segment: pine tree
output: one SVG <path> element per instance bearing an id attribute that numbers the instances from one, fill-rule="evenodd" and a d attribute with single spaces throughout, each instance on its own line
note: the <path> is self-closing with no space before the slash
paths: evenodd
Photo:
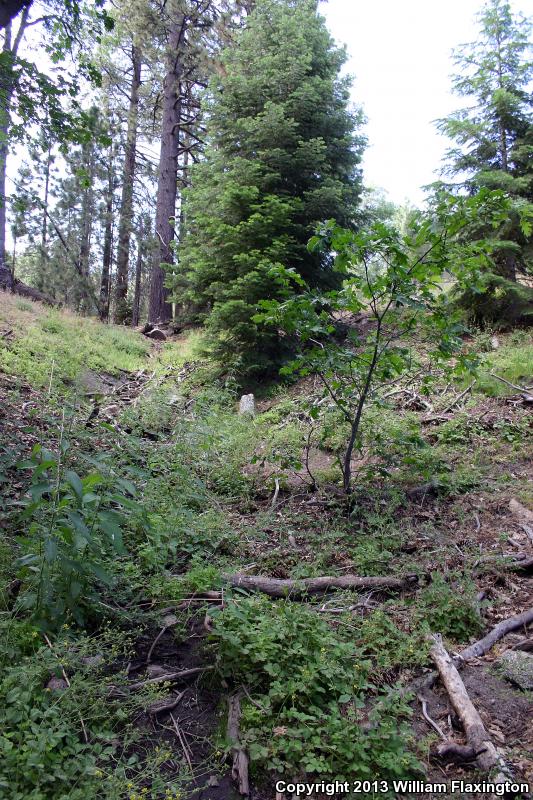
<path id="1" fill-rule="evenodd" d="M 270 276 L 273 265 L 280 263 L 297 270 L 311 286 L 326 285 L 332 280 L 331 265 L 323 256 L 309 253 L 306 245 L 318 221 L 334 217 L 343 225 L 354 225 L 361 188 L 360 163 L 363 141 L 357 130 L 362 123 L 362 112 L 348 110 L 350 80 L 339 76 L 346 52 L 335 46 L 317 9 L 317 0 L 258 0 L 234 45 L 223 52 L 218 77 L 212 84 L 208 109 L 208 146 L 205 160 L 192 169 L 192 186 L 185 205 L 185 236 L 179 251 L 180 265 L 174 284 L 175 300 L 182 303 L 184 283 L 189 301 L 203 310 L 207 326 L 207 341 L 212 356 L 244 375 L 268 369 L 280 361 L 283 347 L 276 332 L 259 328 L 252 319 L 260 299 L 280 296 L 281 288 Z"/>
<path id="2" fill-rule="evenodd" d="M 457 143 L 448 153 L 445 174 L 459 177 L 461 186 L 466 186 L 470 193 L 475 193 L 483 187 L 501 190 L 516 199 L 518 208 L 521 203 L 533 201 L 533 130 L 530 83 L 533 73 L 529 36 L 532 26 L 522 16 L 513 15 L 509 3 L 502 0 L 488 0 L 479 16 L 479 36 L 476 42 L 461 46 L 455 53 L 455 61 L 460 70 L 453 80 L 454 92 L 463 97 L 472 99 L 474 103 L 439 121 L 438 128 Z M 521 228 L 518 214 L 513 214 L 496 234 L 501 244 L 494 250 L 494 271 L 503 278 L 513 281 L 531 267 L 531 242 Z M 476 233 L 481 237 L 487 235 L 488 231 L 480 230 Z"/>

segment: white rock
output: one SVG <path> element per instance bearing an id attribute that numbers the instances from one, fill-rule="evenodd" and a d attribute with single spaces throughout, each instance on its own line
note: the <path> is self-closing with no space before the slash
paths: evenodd
<path id="1" fill-rule="evenodd" d="M 253 393 L 250 394 L 244 395 L 240 398 L 239 410 L 239 415 L 248 415 L 255 416 L 255 399 Z"/>

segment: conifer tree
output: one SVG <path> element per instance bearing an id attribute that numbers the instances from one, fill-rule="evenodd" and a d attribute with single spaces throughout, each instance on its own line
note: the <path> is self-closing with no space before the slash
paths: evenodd
<path id="1" fill-rule="evenodd" d="M 189 302 L 203 310 L 211 355 L 243 375 L 268 369 L 280 360 L 282 348 L 276 332 L 259 328 L 252 319 L 260 299 L 278 297 L 282 289 L 271 276 L 272 266 L 281 263 L 298 271 L 311 286 L 326 285 L 332 280 L 331 264 L 322 255 L 309 253 L 306 245 L 318 221 L 334 217 L 343 225 L 354 225 L 361 190 L 360 161 L 364 141 L 358 131 L 363 121 L 361 111 L 348 109 L 350 80 L 339 76 L 346 52 L 335 46 L 322 17 L 317 14 L 317 0 L 258 0 L 233 45 L 224 51 L 216 79 L 212 81 L 207 107 L 208 145 L 204 161 L 192 168 L 192 186 L 185 205 L 185 233 L 179 251 L 179 271 L 174 280 L 175 301 L 184 302 L 184 285 Z"/>
<path id="2" fill-rule="evenodd" d="M 504 0 L 488 0 L 479 15 L 479 35 L 476 42 L 460 46 L 455 53 L 455 61 L 460 70 L 453 80 L 454 89 L 457 94 L 473 101 L 470 105 L 439 121 L 439 129 L 456 142 L 456 146 L 448 152 L 445 173 L 459 178 L 460 184 L 473 195 L 482 188 L 498 189 L 515 198 L 518 212 L 521 204 L 533 201 L 533 135 L 532 100 L 530 83 L 533 73 L 530 39 L 531 24 L 521 16 L 513 14 L 509 3 Z M 511 215 L 492 238 L 501 242 L 494 250 L 493 261 L 495 273 L 506 280 L 514 281 L 531 267 L 531 240 L 520 224 L 520 213 Z M 487 229 L 472 232 L 480 238 L 488 235 Z"/>

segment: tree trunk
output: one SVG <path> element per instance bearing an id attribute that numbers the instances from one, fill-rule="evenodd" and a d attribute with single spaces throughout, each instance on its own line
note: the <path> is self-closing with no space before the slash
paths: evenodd
<path id="1" fill-rule="evenodd" d="M 41 232 L 40 255 L 40 274 L 37 288 L 43 291 L 47 289 L 46 267 L 48 259 L 47 247 L 48 231 L 48 216 L 49 192 L 50 180 L 51 158 L 51 145 L 49 145 L 46 157 L 45 174 L 44 197 L 42 207 Z"/>
<path id="2" fill-rule="evenodd" d="M 123 323 L 127 314 L 126 300 L 128 288 L 129 258 L 130 241 L 133 213 L 133 193 L 136 162 L 136 150 L 138 119 L 139 91 L 141 83 L 141 50 L 133 43 L 131 52 L 132 70 L 132 75 L 130 91 L 128 120 L 120 213 L 118 240 L 115 298 L 116 302 L 114 317 L 116 323 Z"/>
<path id="3" fill-rule="evenodd" d="M 501 169 L 506 172 L 509 172 L 508 153 L 507 133 L 504 120 L 500 113 L 498 125 L 499 127 L 500 149 Z M 501 35 L 499 29 L 496 34 L 497 50 L 497 56 L 498 84 L 500 89 L 504 91 L 505 87 L 503 77 L 502 50 Z"/>
<path id="4" fill-rule="evenodd" d="M 155 234 L 158 240 L 158 246 L 156 250 L 152 267 L 149 306 L 149 321 L 153 323 L 160 321 L 168 321 L 172 315 L 172 309 L 167 299 L 169 291 L 164 287 L 165 273 L 162 264 L 173 264 L 173 256 L 171 244 L 174 237 L 174 221 L 176 205 L 179 138 L 179 126 L 181 115 L 181 104 L 179 87 L 181 68 L 181 47 L 186 27 L 186 16 L 182 15 L 174 20 L 170 31 L 166 73 L 164 83 L 161 140 L 156 208 Z"/>
<path id="5" fill-rule="evenodd" d="M 12 21 L 20 12 L 23 7 L 27 13 L 31 4 L 32 0 L 2 0 L 0 7 L 0 28 L 8 28 Z"/>
<path id="6" fill-rule="evenodd" d="M 16 79 L 13 69 L 19 46 L 27 26 L 29 10 L 29 5 L 24 8 L 17 33 L 12 43 L 12 32 L 11 19 L 22 8 L 23 4 L 8 4 L 0 12 L 0 27 L 5 27 L 4 43 L 2 48 L 3 62 L 0 78 L 0 285 L 11 290 L 13 283 L 12 275 L 6 263 L 6 178 L 8 147 L 8 139 L 10 120 L 11 105 Z M 8 9 L 17 9 L 11 14 Z"/>
<path id="7" fill-rule="evenodd" d="M 132 310 L 132 327 L 138 326 L 140 318 L 140 307 L 141 281 L 143 261 L 144 251 L 144 225 L 142 219 L 139 224 L 137 247 L 137 253 L 134 288 L 134 294 Z"/>
<path id="8" fill-rule="evenodd" d="M 108 174 L 108 183 L 106 193 L 106 204 L 104 234 L 104 240 L 102 262 L 102 269 L 100 287 L 100 305 L 99 314 L 102 322 L 107 321 L 109 317 L 110 291 L 110 278 L 112 255 L 113 225 L 113 204 L 114 182 L 114 171 L 113 167 L 114 157 L 114 148 L 111 144 L 109 153 Z"/>
<path id="9" fill-rule="evenodd" d="M 81 219 L 81 238 L 79 256 L 80 274 L 83 280 L 82 282 L 84 294 L 80 302 L 80 308 L 82 309 L 86 306 L 87 290 L 91 282 L 90 275 L 90 257 L 91 239 L 93 227 L 94 207 L 94 187 L 95 155 L 93 142 L 84 146 L 83 165 L 87 167 L 88 175 L 88 183 L 82 194 Z"/>

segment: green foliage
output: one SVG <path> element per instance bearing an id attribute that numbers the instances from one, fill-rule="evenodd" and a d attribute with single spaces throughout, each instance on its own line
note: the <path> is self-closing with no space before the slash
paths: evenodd
<path id="1" fill-rule="evenodd" d="M 142 509 L 132 497 L 136 489 L 129 481 L 119 478 L 111 481 L 98 472 L 92 472 L 81 478 L 75 471 L 67 468 L 66 458 L 70 443 L 62 437 L 58 456 L 36 444 L 30 458 L 19 465 L 21 469 L 31 470 L 31 482 L 24 500 L 19 522 L 24 531 L 18 542 L 23 554 L 18 560 L 19 574 L 27 586 L 19 600 L 20 607 L 31 609 L 34 620 L 45 629 L 56 628 L 69 618 L 82 626 L 88 615 L 96 612 L 97 597 L 93 588 L 98 581 L 110 585 L 112 578 L 103 566 L 111 553 L 121 556 L 126 552 L 123 542 L 123 526 L 128 523 L 144 524 Z"/>
<path id="2" fill-rule="evenodd" d="M 518 386 L 528 386 L 532 383 L 531 378 L 533 374 L 533 345 L 530 333 L 516 332 L 513 339 L 502 339 L 501 345 L 497 350 L 482 356 L 476 387 L 478 391 L 490 396 L 502 396 L 514 393 L 513 389 L 490 375 L 491 371 Z"/>
<path id="3" fill-rule="evenodd" d="M 448 581 L 439 573 L 434 572 L 430 584 L 421 592 L 417 602 L 416 614 L 422 624 L 427 624 L 432 632 L 437 632 L 458 642 L 467 641 L 470 636 L 481 633 L 483 627 L 480 615 L 475 606 L 475 585 L 464 576 L 448 576 Z"/>
<path id="4" fill-rule="evenodd" d="M 85 800 L 89 797 L 99 800 L 119 800 L 140 796 L 154 800 L 163 796 L 166 784 L 168 798 L 174 797 L 177 782 L 167 783 L 160 770 L 160 764 L 171 756 L 169 752 L 148 749 L 143 760 L 138 755 L 139 732 L 131 725 L 131 719 L 144 710 L 147 694 L 117 699 L 110 698 L 106 674 L 111 668 L 116 675 L 117 662 L 132 654 L 129 637 L 116 629 L 104 629 L 97 636 L 74 638 L 70 631 L 63 631 L 64 637 L 54 640 L 53 649 L 43 646 L 39 632 L 25 623 L 11 619 L 1 619 L 0 624 L 0 797 L 16 800 Z M 69 677 L 70 687 L 48 688 L 50 678 L 62 678 L 62 667 Z"/>
<path id="5" fill-rule="evenodd" d="M 236 42 L 222 53 L 224 75 L 213 80 L 207 108 L 208 142 L 205 160 L 194 167 L 194 180 L 186 202 L 187 232 L 180 250 L 180 272 L 171 279 L 179 303 L 186 287 L 191 303 L 200 308 L 207 327 L 207 350 L 225 371 L 234 369 L 239 376 L 264 373 L 281 361 L 287 348 L 274 329 L 259 328 L 252 318 L 260 298 L 280 297 L 284 288 L 272 275 L 272 266 L 283 264 L 296 268 L 312 286 L 328 284 L 332 277 L 327 256 L 307 252 L 305 245 L 317 221 L 333 215 L 346 224 L 352 224 L 361 188 L 359 165 L 363 141 L 357 133 L 363 119 L 360 112 L 348 112 L 349 80 L 338 77 L 346 54 L 334 45 L 314 0 L 258 0 Z"/>
<path id="6" fill-rule="evenodd" d="M 484 279 L 482 285 L 464 289 L 457 293 L 458 297 L 458 307 L 467 310 L 468 318 L 475 324 L 485 326 L 497 326 L 500 330 L 517 326 L 533 327 L 533 290 L 530 286 L 520 284 L 489 272 Z"/>
<path id="7" fill-rule="evenodd" d="M 455 146 L 449 151 L 445 173 L 462 178 L 461 185 L 473 194 L 487 189 L 500 190 L 510 199 L 509 213 L 491 231 L 481 219 L 472 225 L 467 234 L 471 242 L 491 237 L 493 246 L 487 281 L 481 297 L 467 291 L 461 300 L 479 320 L 500 320 L 512 324 L 526 314 L 531 322 L 531 294 L 519 302 L 519 294 L 507 285 L 506 281 L 516 282 L 517 274 L 530 272 L 532 263 L 531 230 L 533 188 L 530 155 L 533 138 L 533 126 L 531 121 L 529 85 L 533 72 L 533 62 L 530 56 L 530 23 L 520 15 L 513 14 L 510 4 L 504 0 L 487 0 L 479 16 L 479 35 L 476 42 L 460 46 L 455 55 L 455 60 L 460 72 L 454 77 L 454 88 L 457 94 L 472 100 L 472 104 L 439 121 L 439 130 L 455 141 Z M 513 301 L 519 305 L 513 309 Z"/>
<path id="8" fill-rule="evenodd" d="M 363 779 L 375 774 L 385 777 L 399 776 L 419 770 L 416 760 L 406 748 L 409 740 L 400 718 L 408 714 L 408 708 L 393 691 L 380 693 L 369 713 L 364 714 L 366 692 L 371 691 L 370 676 L 371 663 L 352 641 L 341 638 L 310 608 L 289 602 L 272 603 L 263 598 L 250 598 L 232 602 L 222 611 L 215 614 L 213 637 L 217 645 L 217 662 L 220 673 L 238 685 L 242 681 L 249 685 L 255 702 L 249 704 L 243 699 L 242 741 L 249 749 L 253 764 L 286 774 L 314 774 L 324 777 L 347 776 Z"/>
<path id="9" fill-rule="evenodd" d="M 411 667 L 415 665 L 424 665 L 428 659 L 428 646 L 420 632 L 408 634 L 399 629 L 386 609 L 375 611 L 360 622 L 356 642 L 365 656 L 371 658 L 375 668 L 383 670 L 389 670 L 394 667 Z"/>
<path id="10" fill-rule="evenodd" d="M 455 355 L 454 370 L 458 374 L 471 368 L 473 361 L 461 353 L 463 326 L 452 313 L 439 285 L 449 265 L 450 252 L 445 233 L 436 229 L 431 219 L 413 218 L 410 230 L 404 234 L 381 222 L 375 223 L 367 230 L 355 233 L 329 221 L 309 243 L 309 250 L 323 249 L 334 255 L 335 270 L 343 277 L 342 287 L 325 293 L 310 289 L 293 269 L 280 268 L 275 273 L 289 286 L 293 280 L 302 291 L 283 301 L 265 299 L 260 304 L 264 312 L 255 316 L 255 321 L 277 326 L 299 342 L 299 355 L 281 371 L 285 374 L 318 375 L 324 387 L 324 396 L 332 399 L 348 432 L 344 442 L 341 464 L 345 492 L 351 491 L 352 456 L 363 449 L 362 423 L 364 410 L 371 402 L 377 402 L 384 386 L 420 366 L 420 354 L 415 347 L 417 336 L 425 340 L 424 357 L 427 373 L 429 363 L 445 368 Z M 474 204 L 467 200 L 460 204 L 447 202 L 448 230 L 453 234 L 462 228 L 465 217 L 474 212 Z M 352 318 L 363 311 L 367 313 L 369 323 L 361 333 L 355 325 L 339 331 L 339 319 Z M 420 437 L 412 433 L 409 444 L 421 446 Z M 320 413 L 317 407 L 309 412 L 316 418 Z"/>

